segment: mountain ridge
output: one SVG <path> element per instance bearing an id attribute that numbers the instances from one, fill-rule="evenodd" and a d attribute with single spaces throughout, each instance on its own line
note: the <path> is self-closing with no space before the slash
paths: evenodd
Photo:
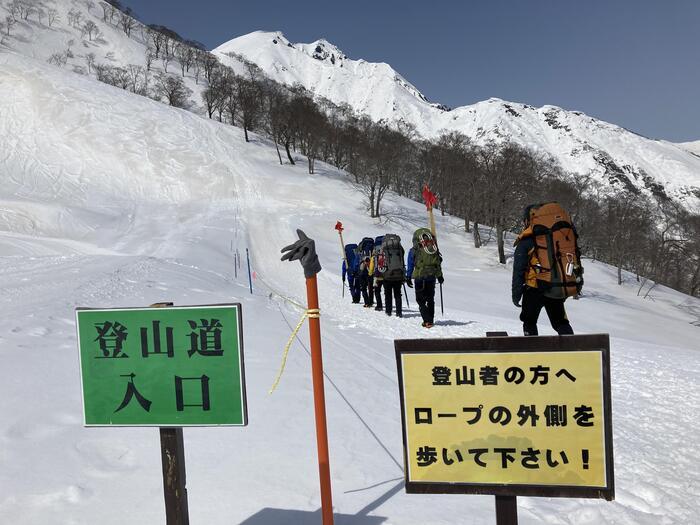
<path id="1" fill-rule="evenodd" d="M 680 201 L 691 210 L 700 211 L 700 157 L 672 142 L 651 139 L 612 123 L 553 105 L 538 107 L 524 103 L 506 101 L 495 97 L 469 105 L 450 108 L 429 100 L 422 92 L 385 62 L 373 63 L 362 59 L 354 60 L 324 38 L 308 44 L 290 42 L 281 31 L 258 31 L 232 39 L 211 51 L 221 58 L 233 53 L 255 64 L 272 79 L 288 85 L 300 84 L 314 94 L 339 105 L 346 105 L 378 122 L 410 124 L 421 138 L 434 139 L 444 132 L 461 132 L 477 144 L 512 141 L 554 158 L 565 171 L 576 176 L 592 175 L 593 179 L 613 190 L 630 189 L 662 198 L 669 197 Z"/>

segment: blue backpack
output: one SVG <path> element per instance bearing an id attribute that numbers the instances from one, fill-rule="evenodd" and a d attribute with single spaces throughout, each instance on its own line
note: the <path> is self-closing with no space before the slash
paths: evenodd
<path id="1" fill-rule="evenodd" d="M 355 276 L 359 269 L 359 265 L 360 261 L 357 252 L 357 244 L 346 244 L 344 248 L 345 248 L 345 255 L 347 262 L 348 267 L 347 270 L 347 274 L 351 276 Z"/>

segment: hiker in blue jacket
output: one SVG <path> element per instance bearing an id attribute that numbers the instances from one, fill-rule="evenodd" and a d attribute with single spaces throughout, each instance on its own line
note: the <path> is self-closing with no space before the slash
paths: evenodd
<path id="1" fill-rule="evenodd" d="M 347 279 L 348 285 L 353 303 L 360 303 L 361 288 L 357 273 L 359 268 L 359 258 L 356 253 L 357 244 L 347 244 L 345 247 L 345 257 L 342 264 L 342 276 L 343 282 Z"/>

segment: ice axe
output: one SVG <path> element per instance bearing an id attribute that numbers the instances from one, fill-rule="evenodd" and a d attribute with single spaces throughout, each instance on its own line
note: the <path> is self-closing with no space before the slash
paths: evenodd
<path id="1" fill-rule="evenodd" d="M 422 196 L 424 200 L 428 213 L 429 221 L 429 227 L 433 236 L 436 237 L 436 229 L 433 208 L 438 201 L 438 200 L 435 194 L 431 192 L 427 184 L 425 184 L 422 191 Z"/>
<path id="2" fill-rule="evenodd" d="M 404 281 L 403 286 L 404 294 L 406 298 L 406 304 L 407 308 L 410 308 L 410 304 L 409 302 L 408 295 L 405 282 Z"/>

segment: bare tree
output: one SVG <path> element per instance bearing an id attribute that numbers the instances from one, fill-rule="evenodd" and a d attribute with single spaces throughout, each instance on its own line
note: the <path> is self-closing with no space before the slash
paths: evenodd
<path id="1" fill-rule="evenodd" d="M 267 130 L 275 143 L 280 164 L 284 164 L 279 150 L 278 143 L 284 146 L 287 158 L 291 166 L 296 164 L 291 152 L 291 144 L 294 137 L 294 132 L 295 128 L 290 108 L 289 94 L 287 88 L 277 85 L 273 85 L 268 88 L 268 113 L 266 121 Z"/>
<path id="2" fill-rule="evenodd" d="M 181 42 L 175 49 L 175 55 L 180 63 L 182 75 L 184 77 L 186 72 L 189 72 L 190 67 L 191 67 L 195 57 L 195 52 L 193 48 L 187 44 Z"/>
<path id="3" fill-rule="evenodd" d="M 200 57 L 201 61 L 201 66 L 204 72 L 205 78 L 207 82 L 211 82 L 211 78 L 215 71 L 219 66 L 219 61 L 215 56 L 208 52 L 204 52 Z"/>
<path id="4" fill-rule="evenodd" d="M 108 22 L 113 8 L 111 5 L 104 1 L 100 3 L 100 7 L 102 8 L 103 12 L 103 20 L 104 22 Z"/>
<path id="5" fill-rule="evenodd" d="M 222 102 L 219 91 L 217 86 L 211 83 L 207 88 L 202 91 L 201 96 L 206 110 L 209 118 L 212 119 L 214 113 Z"/>
<path id="6" fill-rule="evenodd" d="M 81 23 L 82 19 L 82 13 L 74 9 L 70 9 L 67 15 L 68 24 L 75 28 L 80 28 Z"/>
<path id="7" fill-rule="evenodd" d="M 125 68 L 109 66 L 109 65 L 100 64 L 95 66 L 96 75 L 98 80 L 108 84 L 125 90 L 129 89 L 130 83 L 130 79 L 128 71 Z"/>
<path id="8" fill-rule="evenodd" d="M 109 11 L 109 19 L 110 23 L 114 23 L 114 22 L 115 17 L 119 22 L 119 16 L 122 12 L 114 5 L 114 2 L 110 2 Z"/>
<path id="9" fill-rule="evenodd" d="M 172 60 L 172 56 L 168 48 L 164 47 L 161 54 L 161 62 L 164 69 L 165 73 L 168 73 L 168 66 Z"/>
<path id="10" fill-rule="evenodd" d="M 145 55 L 145 63 L 146 71 L 149 72 L 151 71 L 152 65 L 154 58 L 154 53 L 149 49 L 147 49 Z"/>
<path id="11" fill-rule="evenodd" d="M 147 82 L 146 71 L 144 67 L 139 65 L 129 64 L 126 69 L 129 79 L 129 88 L 133 93 L 138 94 L 145 95 L 146 91 L 146 84 Z"/>
<path id="12" fill-rule="evenodd" d="M 326 120 L 325 116 L 310 96 L 303 95 L 299 95 L 292 100 L 289 110 L 293 112 L 299 117 L 295 120 L 297 124 L 296 128 L 297 136 L 302 153 L 307 156 L 308 171 L 310 175 L 314 173 L 315 161 L 320 153 Z"/>
<path id="13" fill-rule="evenodd" d="M 132 9 L 128 8 L 125 11 L 120 13 L 119 23 L 124 33 L 130 38 L 133 28 L 137 25 L 132 15 Z"/>
<path id="14" fill-rule="evenodd" d="M 194 70 L 194 76 L 196 84 L 198 85 L 202 70 L 201 61 L 201 56 L 202 52 L 198 50 L 195 50 L 192 66 Z"/>
<path id="15" fill-rule="evenodd" d="M 12 29 L 17 22 L 17 20 L 11 16 L 9 14 L 5 19 L 5 28 L 7 36 L 10 36 L 11 32 Z"/>
<path id="16" fill-rule="evenodd" d="M 24 7 L 25 5 L 23 18 L 26 22 L 29 18 L 29 17 L 35 13 L 37 9 L 30 1 L 25 1 L 24 5 Z"/>
<path id="17" fill-rule="evenodd" d="M 15 22 L 21 18 L 22 10 L 23 9 L 21 0 L 13 0 L 6 6 L 9 12 L 11 17 Z"/>
<path id="18" fill-rule="evenodd" d="M 88 70 L 88 73 L 91 74 L 93 69 L 95 65 L 96 58 L 95 53 L 91 52 L 85 55 L 85 59 Z"/>
<path id="19" fill-rule="evenodd" d="M 26 0 L 12 0 L 6 7 L 14 21 L 17 21 L 21 19 L 28 20 L 29 16 L 34 13 L 36 9 L 32 1 Z"/>
<path id="20" fill-rule="evenodd" d="M 248 131 L 253 129 L 256 124 L 262 109 L 262 93 L 261 86 L 255 77 L 255 74 L 251 68 L 249 71 L 251 78 L 247 78 L 236 76 L 234 80 L 235 84 L 235 94 L 243 128 L 246 142 L 249 142 L 249 138 Z"/>
<path id="21" fill-rule="evenodd" d="M 66 52 L 58 52 L 51 55 L 47 61 L 50 64 L 55 65 L 59 67 L 63 67 L 67 64 L 68 58 Z"/>
<path id="22" fill-rule="evenodd" d="M 154 53 L 154 58 L 156 59 L 160 58 L 160 53 L 163 46 L 167 38 L 164 34 L 157 30 L 152 28 L 147 29 L 147 33 L 150 45 L 153 49 Z"/>
<path id="23" fill-rule="evenodd" d="M 83 37 L 86 33 L 88 36 L 90 41 L 94 40 L 93 39 L 93 35 L 96 36 L 99 34 L 99 28 L 91 19 L 85 22 L 82 28 Z"/>
<path id="24" fill-rule="evenodd" d="M 180 77 L 175 77 L 159 73 L 155 80 L 154 89 L 154 93 L 159 100 L 165 100 L 170 106 L 182 108 L 187 108 L 192 91 L 184 85 L 184 83 Z"/>
<path id="25" fill-rule="evenodd" d="M 48 26 L 51 27 L 57 22 L 60 22 L 60 18 L 59 14 L 57 10 L 51 7 L 48 11 Z"/>
<path id="26" fill-rule="evenodd" d="M 85 4 L 89 14 L 91 11 L 95 6 L 95 4 L 93 0 L 85 0 Z"/>

